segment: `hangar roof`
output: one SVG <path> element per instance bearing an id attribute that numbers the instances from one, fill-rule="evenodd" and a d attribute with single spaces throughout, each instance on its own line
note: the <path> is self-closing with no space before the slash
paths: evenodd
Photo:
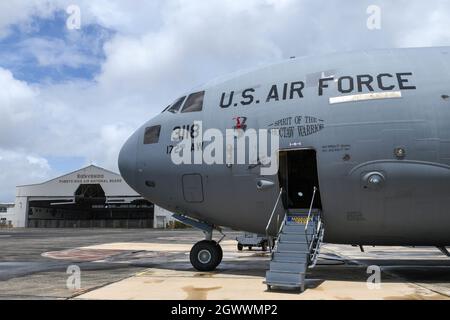
<path id="1" fill-rule="evenodd" d="M 16 197 L 73 197 L 80 184 L 100 184 L 105 192 L 106 197 L 140 197 L 131 187 L 129 187 L 120 175 L 116 173 L 94 165 L 89 166 L 78 170 L 42 183 L 38 184 L 19 186 L 16 189 Z"/>

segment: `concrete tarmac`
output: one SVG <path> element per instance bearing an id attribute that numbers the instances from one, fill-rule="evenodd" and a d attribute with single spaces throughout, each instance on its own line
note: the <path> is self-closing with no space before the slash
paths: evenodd
<path id="1" fill-rule="evenodd" d="M 224 254 L 223 262 L 215 272 L 209 273 L 196 272 L 189 263 L 189 251 L 194 243 L 202 239 L 202 233 L 194 230 L 167 231 L 161 230 L 58 229 L 24 229 L 20 230 L 0 230 L 0 239 L 2 246 L 0 253 L 0 299 L 146 299 L 150 300 L 197 299 L 254 299 L 259 300 L 346 299 L 430 299 L 441 300 L 450 298 L 450 259 L 444 256 L 435 248 L 381 247 L 366 247 L 366 253 L 361 253 L 358 247 L 324 244 L 318 267 L 308 272 L 307 290 L 302 295 L 295 292 L 269 291 L 263 283 L 266 270 L 269 266 L 270 255 L 259 250 L 238 252 L 234 238 L 240 233 L 230 232 L 222 243 Z M 368 285 L 367 281 L 371 274 L 367 273 L 369 266 L 379 267 L 381 271 L 379 286 Z M 80 289 L 73 288 L 72 274 L 66 271 L 74 266 L 80 269 Z"/>

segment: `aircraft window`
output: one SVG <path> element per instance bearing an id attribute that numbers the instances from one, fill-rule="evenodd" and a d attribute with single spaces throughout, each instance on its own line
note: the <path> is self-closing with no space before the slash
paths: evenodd
<path id="1" fill-rule="evenodd" d="M 205 92 L 204 91 L 191 94 L 186 101 L 186 102 L 183 108 L 182 113 L 197 112 L 202 111 L 204 98 Z"/>
<path id="2" fill-rule="evenodd" d="M 182 105 L 186 97 L 185 95 L 184 97 L 180 98 L 171 105 L 167 110 L 169 112 L 173 113 L 177 113 Z"/>
<path id="3" fill-rule="evenodd" d="M 171 106 L 171 105 L 167 106 L 161 113 L 163 113 L 167 111 Z"/>
<path id="4" fill-rule="evenodd" d="M 148 127 L 145 129 L 144 141 L 144 144 L 148 145 L 149 144 L 155 144 L 159 142 L 161 127 L 160 125 L 156 126 Z"/>

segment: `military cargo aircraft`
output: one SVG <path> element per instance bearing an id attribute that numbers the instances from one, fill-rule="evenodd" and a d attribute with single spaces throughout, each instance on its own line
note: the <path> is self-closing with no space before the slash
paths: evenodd
<path id="1" fill-rule="evenodd" d="M 212 239 L 213 230 L 221 231 L 222 226 L 253 233 L 266 234 L 276 239 L 266 280 L 268 286 L 303 288 L 306 269 L 315 265 L 322 241 L 339 244 L 370 245 L 435 246 L 448 255 L 446 248 L 450 240 L 450 47 L 434 48 L 392 49 L 336 54 L 317 57 L 296 58 L 216 80 L 188 94 L 183 95 L 156 117 L 146 123 L 130 137 L 122 149 L 119 158 L 120 172 L 129 185 L 151 202 L 176 213 L 177 219 L 205 231 L 205 239 L 194 245 L 190 255 L 193 266 L 200 271 L 214 270 L 223 259 L 220 244 Z M 256 161 L 235 161 L 239 139 L 245 139 L 248 131 L 266 130 L 278 138 L 275 152 L 264 159 L 258 155 Z M 224 156 L 225 161 L 186 161 L 180 164 L 173 161 L 175 154 L 206 151 L 215 159 Z M 209 129 L 215 129 L 215 138 L 206 137 L 198 144 L 194 139 Z M 277 170 L 269 174 L 261 172 L 270 165 L 268 158 L 276 162 Z M 223 149 L 207 150 L 213 142 L 225 141 Z M 245 150 L 253 148 L 249 142 Z"/>

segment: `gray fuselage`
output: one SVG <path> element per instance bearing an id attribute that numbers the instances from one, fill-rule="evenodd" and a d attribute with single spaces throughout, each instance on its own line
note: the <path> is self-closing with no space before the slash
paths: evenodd
<path id="1" fill-rule="evenodd" d="M 175 144 L 171 139 L 174 129 L 202 121 L 204 130 L 215 127 L 223 132 L 236 126 L 238 118 L 245 122 L 246 128 L 265 129 L 275 128 L 280 130 L 280 150 L 307 149 L 316 151 L 322 215 L 325 226 L 325 241 L 333 243 L 371 245 L 450 245 L 450 82 L 450 48 L 426 48 L 422 49 L 396 49 L 331 55 L 313 58 L 297 58 L 210 83 L 198 90 L 205 91 L 202 111 L 185 113 L 164 112 L 148 122 L 131 137 L 122 149 L 119 159 L 120 173 L 135 190 L 149 200 L 164 208 L 211 224 L 257 233 L 264 233 L 280 190 L 279 175 L 260 176 L 260 166 L 213 164 L 174 164 L 170 158 Z M 158 143 L 144 144 L 145 130 L 153 126 L 161 126 Z M 384 177 L 382 183 L 374 186 L 367 179 L 374 172 Z M 263 180 L 275 183 L 272 187 L 259 188 L 258 184 Z M 275 214 L 281 218 L 285 211 L 280 205 Z M 271 234 L 277 234 L 274 226 L 270 228 Z"/>

